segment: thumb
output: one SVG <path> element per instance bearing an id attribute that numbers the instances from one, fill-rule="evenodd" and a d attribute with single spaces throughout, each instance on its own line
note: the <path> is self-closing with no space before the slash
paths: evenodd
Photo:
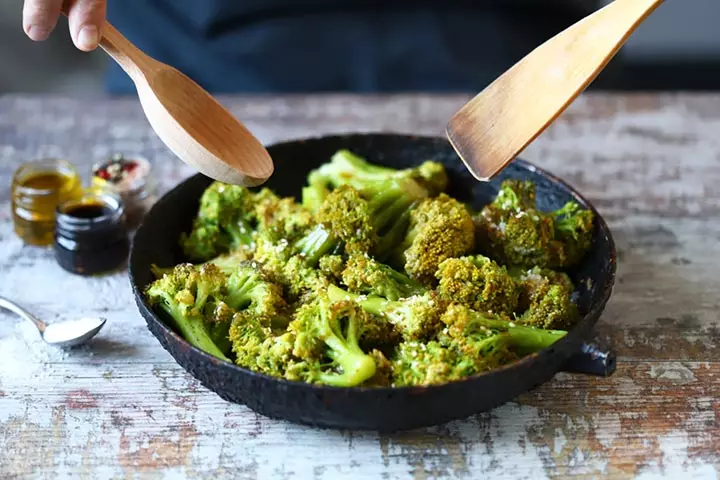
<path id="1" fill-rule="evenodd" d="M 63 11 L 68 12 L 68 22 L 71 36 L 74 43 L 77 48 L 84 51 L 92 51 L 97 47 L 101 37 L 102 26 L 104 25 L 106 16 L 106 0 L 66 0 Z"/>

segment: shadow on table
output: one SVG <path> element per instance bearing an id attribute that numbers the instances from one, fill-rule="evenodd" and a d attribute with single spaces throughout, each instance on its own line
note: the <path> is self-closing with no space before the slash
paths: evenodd
<path id="1" fill-rule="evenodd" d="M 104 360 L 111 359 L 119 359 L 117 358 L 127 359 L 135 356 L 138 350 L 136 346 L 129 342 L 121 342 L 105 338 L 94 338 L 83 347 L 81 347 L 95 358 Z"/>

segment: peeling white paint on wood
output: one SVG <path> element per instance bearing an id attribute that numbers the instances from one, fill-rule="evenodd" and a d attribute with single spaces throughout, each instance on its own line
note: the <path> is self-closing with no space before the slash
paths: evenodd
<path id="1" fill-rule="evenodd" d="M 559 373 L 553 381 L 491 412 L 441 426 L 391 435 L 313 429 L 263 418 L 243 406 L 227 403 L 203 388 L 173 361 L 147 330 L 135 307 L 125 273 L 90 279 L 63 273 L 47 250 L 23 246 L 13 233 L 9 213 L 9 178 L 21 160 L 46 155 L 64 156 L 88 170 L 93 162 L 118 150 L 152 157 L 166 189 L 193 172 L 168 154 L 151 130 L 133 99 L 91 102 L 68 99 L 0 97 L 0 290 L 49 322 L 81 315 L 106 315 L 109 323 L 92 344 L 67 354 L 44 345 L 31 325 L 0 315 L 0 478 L 198 478 L 361 479 L 484 478 L 511 479 L 582 478 L 716 478 L 720 464 L 720 331 L 718 314 L 720 273 L 720 96 L 609 96 L 596 94 L 584 96 L 521 156 L 567 179 L 595 202 L 611 224 L 619 248 L 618 285 L 598 328 L 600 336 L 612 340 L 620 356 L 617 374 L 607 379 Z M 379 130 L 441 135 L 446 120 L 467 97 L 396 96 L 378 97 L 331 97 L 221 98 L 265 142 L 333 132 Z"/>

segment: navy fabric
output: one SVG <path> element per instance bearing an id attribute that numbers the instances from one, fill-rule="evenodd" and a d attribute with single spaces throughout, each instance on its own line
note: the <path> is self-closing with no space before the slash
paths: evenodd
<path id="1" fill-rule="evenodd" d="M 477 91 L 540 43 L 588 12 L 540 3 L 542 7 L 507 7 L 517 2 L 506 0 L 505 6 L 490 6 L 490 2 L 449 0 L 432 2 L 345 0 L 109 0 L 108 18 L 121 32 L 152 56 L 181 70 L 211 92 L 282 93 L 291 92 L 346 91 L 352 92 Z M 107 75 L 108 92 L 131 95 L 135 90 L 128 76 L 112 62 Z"/>

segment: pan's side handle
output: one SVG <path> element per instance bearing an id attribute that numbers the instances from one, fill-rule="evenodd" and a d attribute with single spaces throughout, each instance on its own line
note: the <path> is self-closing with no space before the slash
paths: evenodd
<path id="1" fill-rule="evenodd" d="M 568 359 L 560 371 L 572 373 L 581 373 L 591 375 L 607 377 L 613 374 L 616 368 L 616 355 L 612 348 L 597 342 L 586 342 L 581 345 L 580 351 Z"/>

